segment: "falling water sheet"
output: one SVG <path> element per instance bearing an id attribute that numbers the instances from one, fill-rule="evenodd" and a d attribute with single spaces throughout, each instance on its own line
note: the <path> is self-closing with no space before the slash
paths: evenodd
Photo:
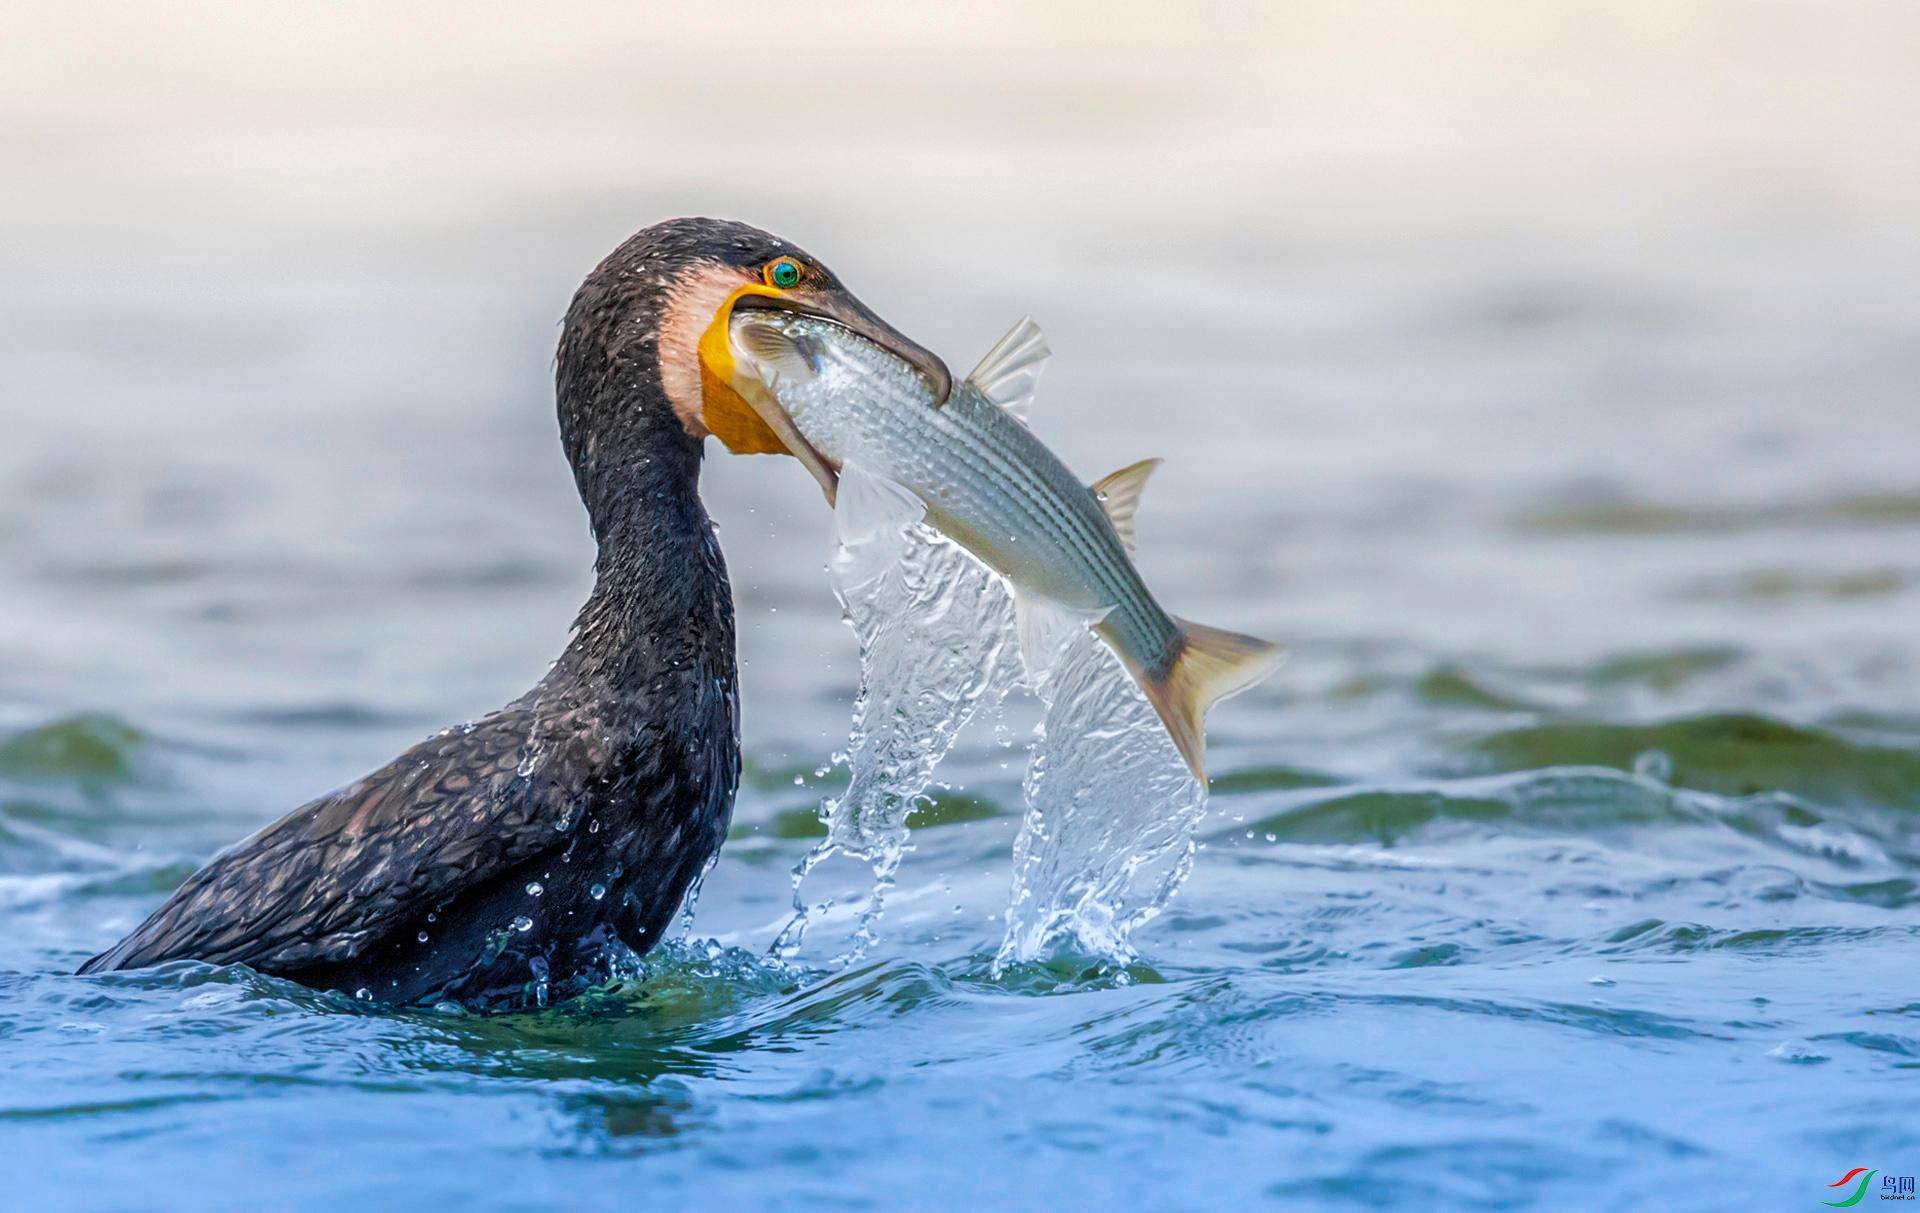
<path id="1" fill-rule="evenodd" d="M 820 906 L 808 906 L 801 888 L 807 875 L 831 854 L 846 854 L 869 862 L 876 882 L 858 918 L 850 958 L 867 948 L 909 836 L 908 818 L 964 726 L 984 709 L 991 716 L 1014 685 L 1026 685 L 1044 704 L 1023 786 L 1026 810 L 1015 847 L 1011 897 L 995 968 L 1064 950 L 1119 961 L 1132 959 L 1131 933 L 1159 912 L 1186 876 L 1205 799 L 1144 696 L 1109 648 L 1079 622 L 1063 616 L 1041 635 L 1031 670 L 1018 656 L 1012 596 L 1003 580 L 935 530 L 918 523 L 902 528 L 845 535 L 830 567 L 832 582 L 860 646 L 861 677 L 846 756 L 851 778 L 846 792 L 821 805 L 828 835 L 794 870 L 794 915 L 775 947 L 791 957 Z"/>
<path id="2" fill-rule="evenodd" d="M 793 916 L 774 946 L 787 958 L 797 953 L 810 922 L 826 905 L 808 906 L 802 886 L 807 876 L 831 855 L 844 854 L 869 863 L 875 881 L 856 923 L 852 946 L 842 959 L 856 959 L 874 940 L 874 927 L 908 841 L 908 816 L 923 801 L 934 772 L 966 724 L 983 710 L 991 717 L 1020 676 L 1011 598 L 1000 579 L 937 531 L 918 523 L 905 528 L 843 535 L 828 573 L 860 650 L 860 678 L 844 760 L 851 776 L 845 793 L 822 802 L 821 815 L 828 836 L 811 850 L 794 871 Z"/>
<path id="3" fill-rule="evenodd" d="M 994 969 L 1063 952 L 1123 962 L 1134 959 L 1130 935 L 1162 910 L 1191 870 L 1195 833 L 1206 808 L 1206 786 L 1191 774 L 1146 697 L 1105 642 L 1065 614 L 1038 639 L 1028 683 L 1047 709 L 1036 733 L 1023 788 L 1027 810 L 1014 849 L 1014 869 L 1005 932 Z"/>

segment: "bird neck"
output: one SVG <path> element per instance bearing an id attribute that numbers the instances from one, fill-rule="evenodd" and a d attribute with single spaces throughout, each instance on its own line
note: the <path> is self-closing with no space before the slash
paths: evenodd
<path id="1" fill-rule="evenodd" d="M 558 667 L 624 698 L 688 679 L 733 681 L 735 669 L 733 612 L 730 588 L 713 527 L 698 494 L 701 442 L 686 431 L 668 404 L 654 367 L 610 366 L 588 375 L 569 375 L 564 356 L 559 378 L 561 428 L 598 548 L 595 587 L 575 620 L 575 636 Z"/>

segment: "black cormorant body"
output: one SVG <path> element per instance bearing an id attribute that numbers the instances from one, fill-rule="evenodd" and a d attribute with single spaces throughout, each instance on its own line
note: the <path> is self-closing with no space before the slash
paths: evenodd
<path id="1" fill-rule="evenodd" d="M 122 942 L 86 963 L 81 972 L 140 967 L 178 958 L 230 963 L 386 1002 L 522 1005 L 564 997 L 605 978 L 620 957 L 647 951 L 662 938 L 691 885 L 718 851 L 727 830 L 740 770 L 734 615 L 724 562 L 697 489 L 704 437 L 711 433 L 739 452 L 784 450 L 728 384 L 722 335 L 731 306 L 786 307 L 832 318 L 896 349 L 938 379 L 945 368 L 872 315 L 802 251 L 744 224 L 688 218 L 640 231 L 596 268 L 571 301 L 555 365 L 560 432 L 598 547 L 595 587 L 576 619 L 572 641 L 544 679 L 504 709 L 426 740 L 360 781 L 302 807 L 211 860 Z"/>

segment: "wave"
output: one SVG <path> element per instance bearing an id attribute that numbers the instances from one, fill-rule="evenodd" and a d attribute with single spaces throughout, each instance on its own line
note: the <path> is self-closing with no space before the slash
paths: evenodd
<path id="1" fill-rule="evenodd" d="M 1779 928 L 1718 928 L 1695 922 L 1675 922 L 1650 917 L 1617 928 L 1578 950 L 1592 950 L 1604 955 L 1649 952 L 1679 954 L 1698 952 L 1726 951 L 1755 955 L 1781 955 L 1828 950 L 1881 941 L 1911 946 L 1910 941 L 1920 938 L 1920 928 L 1904 925 L 1869 927 L 1811 926 Z"/>
<path id="2" fill-rule="evenodd" d="M 150 736 L 115 716 L 86 712 L 0 735 L 0 780 L 24 783 L 73 783 L 92 786 L 135 783 L 146 773 L 141 760 L 150 742 Z"/>
<path id="3" fill-rule="evenodd" d="M 1515 515 L 1513 525 L 1522 532 L 1545 535 L 1688 536 L 1731 533 L 1776 526 L 1815 527 L 1894 527 L 1920 524 L 1920 491 L 1884 491 L 1847 494 L 1800 502 L 1717 505 L 1664 502 L 1629 496 L 1599 497 L 1540 506 Z"/>
<path id="4" fill-rule="evenodd" d="M 1705 834 L 1699 843 L 1681 844 L 1694 860 L 1659 876 L 1665 887 L 1698 883 L 1704 897 L 1777 903 L 1805 897 L 1893 910 L 1920 902 L 1920 856 L 1905 811 L 1825 805 L 1775 791 L 1734 797 L 1673 787 L 1657 779 L 1601 767 L 1552 767 L 1498 775 L 1383 786 L 1303 789 L 1258 797 L 1279 807 L 1258 817 L 1246 813 L 1210 836 L 1234 844 L 1257 840 L 1292 846 L 1286 860 L 1316 866 L 1395 868 L 1455 862 L 1461 848 L 1503 847 L 1555 840 L 1583 841 L 1623 852 L 1676 845 L 1653 837 L 1683 830 Z M 1581 853 L 1555 848 L 1528 861 L 1552 864 Z M 1698 859 L 1721 862 L 1701 868 Z"/>
<path id="5" fill-rule="evenodd" d="M 1372 843 L 1386 847 L 1418 839 L 1431 841 L 1436 831 L 1496 826 L 1504 830 L 1523 825 L 1579 834 L 1664 821 L 1686 821 L 1693 816 L 1675 801 L 1672 790 L 1654 782 L 1602 768 L 1569 767 L 1525 772 L 1517 775 L 1384 787 L 1317 789 L 1290 795 L 1291 804 L 1281 811 L 1224 828 L 1217 837 L 1243 832 L 1271 837 L 1269 841 L 1324 844 Z"/>
<path id="6" fill-rule="evenodd" d="M 1463 748 L 1472 766 L 1508 771 L 1572 765 L 1634 770 L 1652 759 L 1665 783 L 1724 795 L 1743 796 L 1776 791 L 1833 806 L 1860 805 L 1920 810 L 1920 752 L 1849 740 L 1840 734 L 1751 714 L 1709 714 L 1650 724 L 1555 722 L 1493 732 L 1470 740 Z"/>

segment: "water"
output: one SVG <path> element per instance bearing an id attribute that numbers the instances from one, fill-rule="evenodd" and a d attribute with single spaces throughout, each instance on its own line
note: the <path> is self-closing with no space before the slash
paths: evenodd
<path id="1" fill-rule="evenodd" d="M 910 813 L 934 806 L 925 789 L 964 728 L 984 708 L 1004 746 L 1013 739 L 997 715 L 1009 691 L 1024 685 L 1044 703 L 1023 788 L 1026 810 L 1014 850 L 1014 882 L 995 972 L 1014 962 L 1043 961 L 1063 951 L 1121 965 L 1132 960 L 1131 931 L 1158 915 L 1190 869 L 1195 829 L 1205 809 L 1206 789 L 1193 778 L 1151 706 L 1113 653 L 1071 613 L 1060 613 L 1034 637 L 1035 653 L 1018 653 L 1013 598 L 1006 584 L 968 554 L 917 519 L 847 534 L 848 514 L 836 513 L 838 544 L 830 569 L 835 592 L 860 645 L 860 680 L 847 754 L 848 788 L 821 803 L 826 835 L 794 869 L 795 916 L 775 941 L 774 952 L 789 960 L 799 953 L 808 925 L 833 904 L 807 905 L 803 883 L 824 860 L 841 853 L 868 861 L 875 877 L 854 925 L 853 947 L 835 960 L 841 965 L 865 956 L 907 844 Z"/>
<path id="2" fill-rule="evenodd" d="M 803 882 L 819 864 L 838 853 L 868 862 L 875 880 L 859 911 L 850 948 L 840 962 L 858 959 L 874 941 L 876 925 L 908 841 L 910 814 L 933 806 L 925 791 L 962 730 L 983 709 L 991 719 L 1021 676 L 1015 642 L 1012 598 L 1001 581 L 969 555 L 923 523 L 899 528 L 882 527 L 856 535 L 840 533 L 829 571 L 833 587 L 859 644 L 860 676 L 847 752 L 836 756 L 850 771 L 846 790 L 822 802 L 820 817 L 827 834 L 794 870 L 794 917 L 775 942 L 775 952 L 790 959 L 797 954 L 812 919 L 832 906 L 808 906 Z"/>
<path id="3" fill-rule="evenodd" d="M 1134 959 L 1132 932 L 1159 914 L 1190 871 L 1196 829 L 1206 808 L 1206 788 L 1191 774 L 1149 702 L 1110 648 L 1067 615 L 1035 647 L 1053 650 L 1032 675 L 1034 689 L 1046 706 L 1023 787 L 1026 810 L 1013 852 L 1013 889 L 996 966 L 1043 960 L 1063 951 L 1123 964 Z"/>
<path id="4" fill-rule="evenodd" d="M 1027 7 L 1016 27 L 957 9 L 899 5 L 857 33 L 748 4 L 722 29 L 631 6 L 511 28 L 452 12 L 328 6 L 284 27 L 242 10 L 196 18 L 47 6 L 10 15 L 0 121 L 13 187 L 0 195 L 0 1005 L 0 1131 L 21 1207 L 621 1207 L 644 1201 L 881 1207 L 1814 1208 L 1848 1168 L 1920 1173 L 1911 1106 L 1920 1047 L 1920 419 L 1920 153 L 1912 5 L 1771 6 L 1659 5 L 1218 9 L 1171 26 L 1123 8 Z M 1187 880 L 1121 966 L 1063 958 L 996 969 L 1024 814 L 1024 756 L 976 728 L 940 763 L 865 959 L 840 969 L 852 922 L 823 918 L 790 962 L 767 957 L 839 776 L 813 775 L 846 741 L 859 652 L 820 568 L 832 531 L 815 486 L 790 462 L 715 456 L 705 478 L 740 601 L 747 773 L 732 837 L 705 882 L 693 930 L 604 997 L 510 1018 L 389 1010 L 233 970 L 70 976 L 212 853 L 290 807 L 520 693 L 561 649 L 591 561 L 547 395 L 555 323 L 584 269 L 643 220 L 692 209 L 751 217 L 815 249 L 890 321 L 961 363 L 1030 310 L 1057 351 L 1032 424 L 1085 477 L 1165 455 L 1140 511 L 1141 568 L 1172 611 L 1287 643 L 1292 661 L 1210 720 L 1211 797 Z M 855 908 L 873 882 L 865 860 L 816 869 L 808 897 Z M 807 71 L 733 72 L 745 28 Z"/>

